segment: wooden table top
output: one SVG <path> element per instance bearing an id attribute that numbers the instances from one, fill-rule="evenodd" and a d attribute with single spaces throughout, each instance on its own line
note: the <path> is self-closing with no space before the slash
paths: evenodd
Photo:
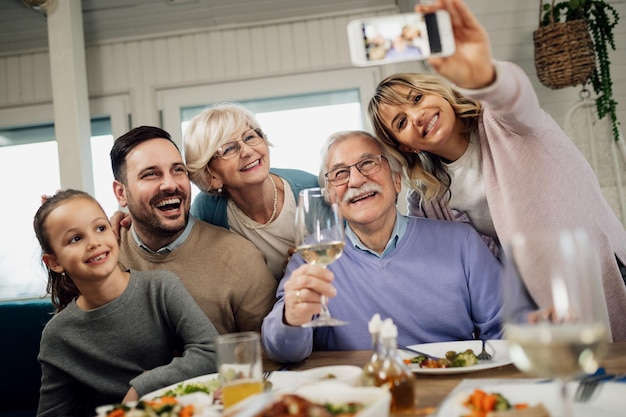
<path id="1" fill-rule="evenodd" d="M 421 416 L 431 414 L 452 389 L 464 379 L 485 378 L 490 379 L 527 378 L 529 377 L 516 369 L 513 364 L 500 367 L 464 374 L 444 374 L 434 375 L 416 374 L 417 382 L 416 386 L 417 402 L 417 408 L 414 416 Z M 365 350 L 363 351 L 328 351 L 324 352 L 316 351 L 303 362 L 289 366 L 285 368 L 291 370 L 304 370 L 323 366 L 340 365 L 349 365 L 362 366 L 370 359 L 371 351 Z M 605 368 L 607 373 L 626 373 L 626 342 L 609 344 L 604 358 L 601 362 L 601 366 Z M 268 370 L 286 369 L 279 365 L 264 357 L 264 368 Z"/>

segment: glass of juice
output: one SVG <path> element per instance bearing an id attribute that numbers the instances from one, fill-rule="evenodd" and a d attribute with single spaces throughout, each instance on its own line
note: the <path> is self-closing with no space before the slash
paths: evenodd
<path id="1" fill-rule="evenodd" d="M 222 392 L 222 401 L 225 409 L 252 395 L 263 392 L 262 361 L 260 338 L 259 334 L 255 332 L 241 332 L 221 335 L 217 339 L 217 355 L 219 375 Z"/>

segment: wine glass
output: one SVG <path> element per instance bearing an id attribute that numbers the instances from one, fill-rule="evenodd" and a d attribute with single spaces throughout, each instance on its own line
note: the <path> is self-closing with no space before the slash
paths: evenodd
<path id="1" fill-rule="evenodd" d="M 568 381 L 583 373 L 594 373 L 598 368 L 598 363 L 603 354 L 609 337 L 608 316 L 601 279 L 600 267 L 586 234 L 581 229 L 550 232 L 546 231 L 514 235 L 507 246 L 503 278 L 504 298 L 504 333 L 508 343 L 510 357 L 519 370 L 537 377 L 554 378 L 559 385 L 561 395 L 562 417 L 572 416 L 572 402 L 567 389 Z M 535 302 L 544 307 L 531 313 L 518 309 L 520 297 L 526 289 L 522 283 L 540 282 L 543 290 L 533 295 Z"/>
<path id="2" fill-rule="evenodd" d="M 300 191 L 296 213 L 296 245 L 297 251 L 308 263 L 320 265 L 324 268 L 341 256 L 345 244 L 343 220 L 337 205 L 324 188 L 310 188 Z M 311 322 L 303 324 L 304 327 L 335 326 L 347 324 L 347 322 L 333 318 L 329 312 L 327 297 L 321 296 L 321 311 L 318 317 Z"/>

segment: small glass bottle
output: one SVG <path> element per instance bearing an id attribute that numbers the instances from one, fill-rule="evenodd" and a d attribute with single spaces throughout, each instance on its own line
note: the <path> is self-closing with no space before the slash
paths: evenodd
<path id="1" fill-rule="evenodd" d="M 380 336 L 385 354 L 377 374 L 376 381 L 376 385 L 388 387 L 392 395 L 390 412 L 395 414 L 408 413 L 415 411 L 415 377 L 412 371 L 399 354 L 397 348 L 397 328 L 391 319 L 385 319 L 380 330 Z"/>
<path id="2" fill-rule="evenodd" d="M 384 357 L 384 353 L 382 350 L 382 344 L 379 336 L 382 323 L 381 318 L 379 314 L 375 314 L 369 322 L 368 325 L 368 330 L 371 336 L 372 344 L 372 354 L 368 362 L 364 365 L 361 380 L 362 386 L 376 386 L 376 374 L 377 374 Z"/>

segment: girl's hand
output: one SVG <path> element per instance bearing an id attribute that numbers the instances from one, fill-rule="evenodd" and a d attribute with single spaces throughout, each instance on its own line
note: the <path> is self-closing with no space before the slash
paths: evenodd
<path id="1" fill-rule="evenodd" d="M 450 15 L 455 42 L 455 53 L 447 57 L 437 57 L 429 58 L 428 62 L 433 69 L 458 87 L 470 89 L 477 89 L 485 87 L 493 83 L 496 75 L 492 59 L 489 37 L 486 31 L 467 6 L 463 0 L 437 0 L 431 4 L 425 5 L 419 4 L 415 6 L 415 11 L 419 13 L 432 13 L 438 10 L 446 10 Z"/>
<path id="2" fill-rule="evenodd" d="M 139 400 L 139 396 L 136 390 L 131 386 L 129 390 L 122 401 L 122 403 L 125 403 Z"/>

